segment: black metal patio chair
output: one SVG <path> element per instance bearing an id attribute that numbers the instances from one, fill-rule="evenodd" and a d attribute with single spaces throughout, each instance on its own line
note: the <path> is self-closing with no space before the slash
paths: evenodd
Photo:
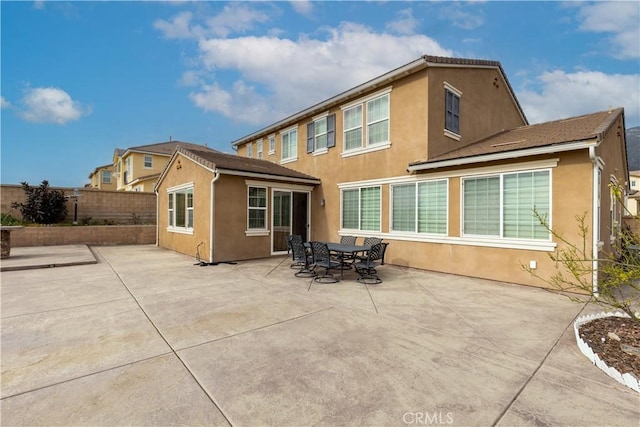
<path id="1" fill-rule="evenodd" d="M 340 269 L 342 266 L 341 262 L 332 260 L 330 252 L 326 243 L 314 241 L 311 244 L 313 260 L 313 264 L 317 267 L 324 268 L 324 274 L 316 274 L 314 281 L 321 283 L 337 283 L 341 279 L 330 273 L 330 269 Z"/>
<path id="2" fill-rule="evenodd" d="M 333 258 L 342 264 L 341 268 L 347 270 L 352 268 L 352 264 L 354 259 L 355 259 L 355 255 L 351 254 L 339 253 Z M 340 240 L 340 244 L 352 245 L 356 245 L 357 236 L 341 236 Z"/>
<path id="3" fill-rule="evenodd" d="M 298 265 L 298 271 L 293 274 L 297 277 L 303 277 L 308 278 L 317 276 L 314 270 L 315 266 L 313 263 L 313 258 L 311 254 L 309 254 L 303 243 L 301 238 L 299 242 L 297 239 L 291 239 L 291 245 L 293 256 L 294 264 Z"/>
<path id="4" fill-rule="evenodd" d="M 382 243 L 383 239 L 382 238 L 374 237 L 366 237 L 363 242 L 363 246 L 370 248 L 375 244 Z M 367 255 L 359 255 L 355 258 L 360 261 L 363 261 L 367 259 Z"/>
<path id="5" fill-rule="evenodd" d="M 384 264 L 384 256 L 388 243 L 377 243 L 372 245 L 367 254 L 365 259 L 361 259 L 358 261 L 354 262 L 354 267 L 359 276 L 357 279 L 358 282 L 366 284 L 380 284 L 382 281 L 378 275 L 376 268 Z"/>
<path id="6" fill-rule="evenodd" d="M 291 253 L 293 262 L 290 264 L 290 268 L 295 269 L 299 269 L 301 266 L 300 261 L 296 259 L 295 255 L 293 251 L 292 242 L 295 241 L 303 244 L 303 240 L 301 235 L 291 235 L 287 237 L 287 253 Z"/>

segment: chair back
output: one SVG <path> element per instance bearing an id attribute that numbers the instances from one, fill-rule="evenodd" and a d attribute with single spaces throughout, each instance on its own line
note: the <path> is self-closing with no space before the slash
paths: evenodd
<path id="1" fill-rule="evenodd" d="M 315 242 L 311 242 L 312 251 L 313 257 L 313 261 L 315 262 L 330 261 L 331 257 L 330 256 L 330 252 L 326 243 L 314 241 Z"/>
<path id="2" fill-rule="evenodd" d="M 301 240 L 299 241 L 296 239 L 290 239 L 290 242 L 293 254 L 293 258 L 294 260 L 305 261 L 307 260 L 307 254 L 304 245 Z"/>
<path id="3" fill-rule="evenodd" d="M 354 245 L 356 244 L 357 237 L 355 236 L 341 236 L 340 242 L 341 244 Z"/>
<path id="4" fill-rule="evenodd" d="M 368 252 L 368 260 L 371 261 L 375 261 L 382 260 L 384 255 L 384 252 L 386 244 L 380 243 L 376 243 L 371 246 Z"/>
<path id="5" fill-rule="evenodd" d="M 371 247 L 374 245 L 382 242 L 382 240 L 381 238 L 373 237 L 366 237 L 364 240 L 363 246 L 370 247 Z"/>

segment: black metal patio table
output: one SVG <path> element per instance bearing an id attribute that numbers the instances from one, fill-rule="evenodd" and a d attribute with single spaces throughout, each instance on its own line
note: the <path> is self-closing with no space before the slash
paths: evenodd
<path id="1" fill-rule="evenodd" d="M 338 243 L 326 242 L 329 251 L 336 253 L 340 259 L 344 259 L 344 255 L 347 254 L 354 256 L 359 253 L 365 253 L 371 249 L 367 246 L 346 244 Z M 341 279 L 343 278 L 344 264 L 341 269 Z"/>

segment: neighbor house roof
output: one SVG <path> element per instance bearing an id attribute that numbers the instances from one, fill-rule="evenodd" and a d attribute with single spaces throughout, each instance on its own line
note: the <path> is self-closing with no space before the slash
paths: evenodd
<path id="1" fill-rule="evenodd" d="M 506 83 L 515 104 L 524 122 L 528 123 L 527 119 L 503 69 L 500 62 L 488 60 L 457 58 L 424 55 L 411 62 L 346 91 L 301 111 L 258 131 L 232 142 L 232 146 L 236 148 L 241 145 L 274 132 L 282 128 L 293 124 L 306 117 L 315 115 L 371 90 L 389 85 L 393 81 L 420 70 L 431 67 L 494 68 L 498 70 Z"/>
<path id="2" fill-rule="evenodd" d="M 105 165 L 99 166 L 94 169 L 94 171 L 89 174 L 88 178 L 92 178 L 92 176 L 99 172 L 99 171 L 114 167 L 113 166 L 113 164 L 109 164 Z"/>
<path id="3" fill-rule="evenodd" d="M 311 184 L 321 184 L 320 179 L 285 167 L 275 163 L 260 159 L 243 157 L 233 154 L 224 153 L 202 147 L 203 149 L 197 149 L 179 146 L 175 151 L 174 156 L 181 154 L 212 171 L 216 171 L 223 174 L 236 175 L 268 179 L 278 179 L 287 181 Z M 156 186 L 161 182 L 169 169 L 172 163 L 171 159 L 160 177 Z"/>
<path id="4" fill-rule="evenodd" d="M 126 149 L 116 149 L 114 153 L 118 156 L 124 156 L 129 152 L 135 152 L 148 154 L 161 155 L 169 157 L 172 155 L 178 146 L 199 149 L 203 149 L 212 150 L 204 145 L 197 144 L 181 141 L 170 141 L 164 142 L 130 147 Z"/>
<path id="5" fill-rule="evenodd" d="M 473 143 L 427 160 L 413 162 L 409 166 L 409 171 L 414 171 L 494 160 L 506 159 L 559 151 L 567 151 L 586 148 L 590 145 L 596 146 L 602 139 L 605 133 L 620 116 L 623 112 L 622 108 L 537 124 L 524 126 L 502 131 Z"/>

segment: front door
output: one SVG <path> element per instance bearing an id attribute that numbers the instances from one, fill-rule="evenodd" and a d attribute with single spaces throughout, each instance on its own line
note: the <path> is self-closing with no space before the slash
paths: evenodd
<path id="1" fill-rule="evenodd" d="M 300 192 L 281 190 L 274 190 L 272 204 L 272 253 L 281 253 L 287 251 L 287 237 L 292 234 L 297 234 L 302 236 L 305 242 L 308 238 L 308 208 L 309 194 L 305 192 Z"/>

